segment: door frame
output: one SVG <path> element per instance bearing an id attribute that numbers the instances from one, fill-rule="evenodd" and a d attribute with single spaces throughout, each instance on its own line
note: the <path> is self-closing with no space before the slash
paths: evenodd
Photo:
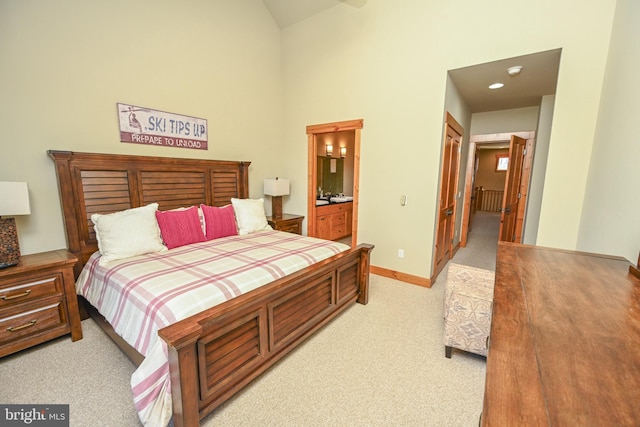
<path id="1" fill-rule="evenodd" d="M 471 135 L 468 149 L 463 208 L 462 218 L 460 246 L 466 248 L 468 237 L 469 217 L 471 209 L 472 184 L 474 180 L 475 166 L 475 157 L 477 144 L 501 143 L 510 142 L 512 134 L 513 135 L 523 138 L 527 141 L 526 146 L 526 153 L 522 170 L 520 194 L 521 192 L 521 201 L 518 208 L 516 231 L 516 241 L 521 243 L 525 216 L 532 167 L 534 155 L 535 139 L 536 131 L 519 131 L 513 132 Z"/>
<path id="2" fill-rule="evenodd" d="M 360 155 L 361 135 L 361 131 L 363 127 L 363 119 L 356 119 L 345 121 L 306 126 L 308 149 L 308 181 L 307 198 L 308 202 L 307 213 L 307 235 L 313 237 L 317 237 L 316 222 L 316 209 L 315 209 L 317 173 L 317 135 L 326 133 L 330 133 L 346 131 L 354 131 L 354 168 L 353 191 L 353 207 L 352 222 L 351 247 L 357 246 L 359 195 Z"/>
<path id="3" fill-rule="evenodd" d="M 445 115 L 440 168 L 440 177 L 436 215 L 436 222 L 433 246 L 431 283 L 435 283 L 436 278 L 453 256 L 454 252 L 453 238 L 455 234 L 458 209 L 458 200 L 457 196 L 460 170 L 462 141 L 464 136 L 464 129 L 451 114 L 447 111 Z M 438 246 L 440 234 L 440 220 L 442 208 L 441 204 L 442 198 L 443 182 L 451 182 L 451 175 L 454 175 L 453 211 L 451 214 L 452 227 L 446 241 L 448 246 L 448 258 L 438 269 Z M 457 156 L 457 160 L 455 165 L 450 165 L 448 176 L 444 176 L 445 171 L 444 167 L 445 163 L 447 138 L 449 134 L 448 130 L 449 128 L 459 135 L 460 139 Z"/>

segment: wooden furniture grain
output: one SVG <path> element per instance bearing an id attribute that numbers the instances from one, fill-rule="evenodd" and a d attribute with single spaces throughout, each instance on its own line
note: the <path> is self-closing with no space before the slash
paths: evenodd
<path id="1" fill-rule="evenodd" d="M 0 271 L 0 357 L 16 352 L 66 334 L 71 334 L 72 342 L 83 338 L 74 284 L 73 267 L 78 259 L 64 249 L 46 252 L 21 256 L 18 265 Z"/>
<path id="2" fill-rule="evenodd" d="M 629 262 L 623 258 L 500 242 L 498 248 L 493 314 L 487 363 L 484 403 L 481 421 L 482 426 L 522 425 L 575 426 L 597 425 L 636 426 L 640 424 L 640 279 L 629 273 Z"/>
<path id="3" fill-rule="evenodd" d="M 275 230 L 283 231 L 302 235 L 302 223 L 304 219 L 304 216 L 284 213 L 281 218 L 275 219 L 271 216 L 267 216 L 267 221 L 270 226 Z"/>
<path id="4" fill-rule="evenodd" d="M 173 419 L 175 427 L 199 425 L 199 421 L 339 314 L 355 303 L 368 304 L 371 245 L 362 244 L 356 247 L 162 329 L 158 333 L 168 345 L 172 388 Z M 55 163 L 69 248 L 79 258 L 75 270 L 77 275 L 91 254 L 97 250 L 97 242 L 90 219 L 91 213 L 107 213 L 158 202 L 161 210 L 201 204 L 220 206 L 230 203 L 230 198 L 248 198 L 248 162 L 242 162 L 48 151 Z M 98 322 L 131 359 L 139 364 L 143 357 L 115 334 L 109 324 L 103 319 Z"/>
<path id="5" fill-rule="evenodd" d="M 352 231 L 353 202 L 344 202 L 319 206 L 315 207 L 316 211 L 316 229 L 317 237 L 329 240 L 337 240 L 345 237 L 351 235 Z"/>

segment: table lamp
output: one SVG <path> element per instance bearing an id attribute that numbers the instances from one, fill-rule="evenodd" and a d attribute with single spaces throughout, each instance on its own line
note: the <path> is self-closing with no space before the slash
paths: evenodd
<path id="1" fill-rule="evenodd" d="M 280 179 L 277 177 L 274 179 L 264 179 L 264 194 L 272 197 L 272 219 L 282 219 L 282 195 L 288 195 L 290 191 L 290 184 L 288 179 Z"/>
<path id="2" fill-rule="evenodd" d="M 16 265 L 19 261 L 20 255 L 20 251 L 15 218 L 3 218 L 3 216 L 30 215 L 30 208 L 27 182 L 0 182 L 0 269 Z"/>

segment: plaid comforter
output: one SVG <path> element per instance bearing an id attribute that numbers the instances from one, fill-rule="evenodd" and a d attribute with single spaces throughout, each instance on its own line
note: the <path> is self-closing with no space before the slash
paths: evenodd
<path id="1" fill-rule="evenodd" d="M 158 330 L 170 324 L 247 292 L 348 249 L 348 245 L 276 231 L 265 231 L 242 236 L 233 236 L 184 246 L 167 251 L 113 261 L 106 267 L 98 266 L 99 252 L 93 254 L 85 266 L 76 283 L 77 293 L 85 297 L 106 319 L 120 336 L 141 353 L 146 358 L 132 376 L 131 383 L 135 406 L 144 425 L 166 426 L 171 418 L 171 387 L 166 343 L 158 335 Z"/>

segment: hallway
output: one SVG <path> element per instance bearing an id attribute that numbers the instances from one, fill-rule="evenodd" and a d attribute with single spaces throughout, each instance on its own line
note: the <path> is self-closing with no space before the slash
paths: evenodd
<path id="1" fill-rule="evenodd" d="M 496 262 L 497 245 L 500 223 L 500 213 L 477 211 L 473 221 L 473 227 L 468 237 L 467 246 L 458 250 L 451 261 L 458 264 L 467 265 L 491 270 L 495 272 Z"/>

